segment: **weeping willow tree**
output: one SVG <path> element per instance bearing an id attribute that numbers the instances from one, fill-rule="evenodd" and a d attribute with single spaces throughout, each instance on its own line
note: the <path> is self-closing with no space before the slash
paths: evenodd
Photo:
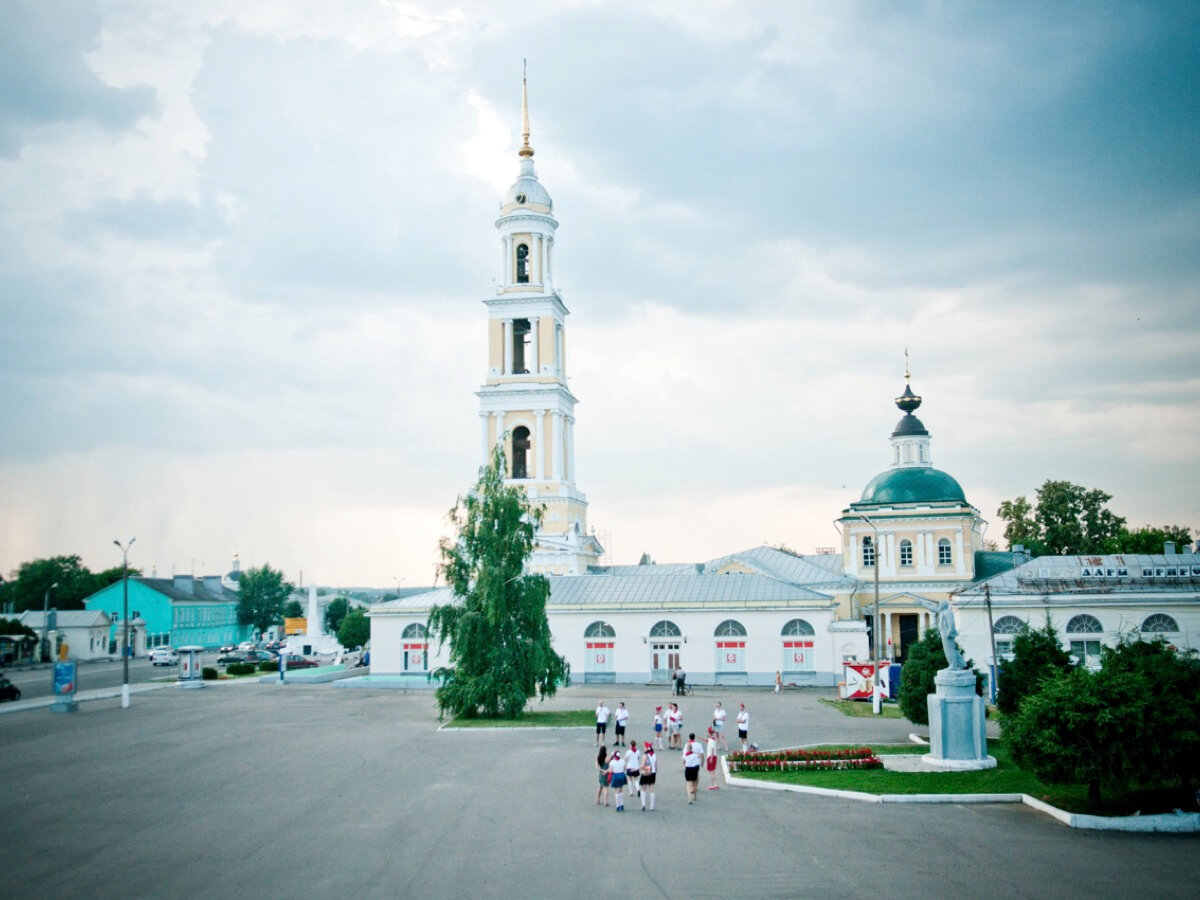
<path id="1" fill-rule="evenodd" d="M 532 696 L 550 697 L 569 676 L 569 663 L 554 652 L 546 611 L 550 583 L 544 576 L 524 573 L 524 566 L 532 551 L 542 510 L 530 506 L 522 489 L 504 484 L 505 455 L 498 446 L 473 489 L 458 499 L 448 517 L 457 535 L 440 541 L 440 571 L 454 595 L 454 602 L 431 608 L 427 627 L 441 646 L 448 643 L 450 664 L 436 669 L 431 676 L 440 682 L 435 694 L 442 713 L 466 717 L 519 717 Z"/>

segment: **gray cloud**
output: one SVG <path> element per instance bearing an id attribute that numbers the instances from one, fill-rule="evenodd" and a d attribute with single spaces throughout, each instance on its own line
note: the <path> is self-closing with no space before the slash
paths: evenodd
<path id="1" fill-rule="evenodd" d="M 0 156 L 15 157 L 21 148 L 23 132 L 30 126 L 87 119 L 109 129 L 125 129 L 142 117 L 158 111 L 154 89 L 147 86 L 115 88 L 102 82 L 87 65 L 82 54 L 94 48 L 102 23 L 94 3 L 59 0 L 10 0 L 0 6 Z"/>

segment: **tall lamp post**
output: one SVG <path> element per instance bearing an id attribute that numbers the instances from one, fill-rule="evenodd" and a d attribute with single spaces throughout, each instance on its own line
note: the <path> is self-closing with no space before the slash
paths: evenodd
<path id="1" fill-rule="evenodd" d="M 41 642 L 39 642 L 39 653 L 38 655 L 42 657 L 42 661 L 53 661 L 53 654 L 48 647 L 48 634 L 49 630 L 48 605 L 49 597 L 51 591 L 58 588 L 58 583 L 53 583 L 45 590 L 44 597 L 43 633 Z"/>
<path id="2" fill-rule="evenodd" d="M 115 539 L 113 543 L 123 552 L 123 606 L 124 640 L 122 651 L 123 663 L 123 682 L 121 708 L 128 708 L 130 704 L 129 673 L 129 658 L 131 650 L 128 598 L 128 550 L 137 538 L 132 538 L 124 545 Z"/>
<path id="3" fill-rule="evenodd" d="M 873 713 L 877 715 L 881 714 L 882 708 L 882 686 L 879 671 L 881 648 L 880 644 L 881 632 L 881 624 L 879 604 L 879 571 L 881 559 L 878 527 L 866 516 L 859 513 L 858 517 L 874 531 L 873 546 L 874 593 L 873 634 L 873 646 L 872 651 L 874 659 L 873 684 Z"/>

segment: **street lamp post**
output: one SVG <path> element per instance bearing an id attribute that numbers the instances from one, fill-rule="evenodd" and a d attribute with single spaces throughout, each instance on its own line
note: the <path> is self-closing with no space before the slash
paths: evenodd
<path id="1" fill-rule="evenodd" d="M 48 604 L 50 592 L 58 587 L 58 583 L 52 583 L 46 590 L 44 596 L 44 601 L 43 630 L 42 639 L 39 643 L 39 653 L 38 655 L 42 657 L 42 661 L 52 660 L 53 655 L 47 646 L 48 640 L 49 623 L 48 614 Z"/>
<path id="2" fill-rule="evenodd" d="M 117 540 L 112 541 L 123 553 L 123 605 L 124 641 L 122 650 L 123 664 L 123 683 L 121 704 L 122 708 L 128 708 L 130 704 L 129 673 L 130 637 L 129 609 L 128 604 L 128 550 L 137 538 L 131 538 L 124 546 Z"/>
<path id="3" fill-rule="evenodd" d="M 873 646 L 872 651 L 874 659 L 873 684 L 873 713 L 877 715 L 881 714 L 882 708 L 882 687 L 879 670 L 881 651 L 880 639 L 881 635 L 881 624 L 879 604 L 879 571 L 881 559 L 878 527 L 866 516 L 859 513 L 858 517 L 874 531 L 873 546 L 874 592 L 873 635 Z"/>

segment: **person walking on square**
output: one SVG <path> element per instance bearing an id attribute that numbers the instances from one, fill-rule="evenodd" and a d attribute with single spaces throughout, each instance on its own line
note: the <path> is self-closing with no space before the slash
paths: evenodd
<path id="1" fill-rule="evenodd" d="M 682 713 L 677 703 L 671 703 L 668 715 L 669 727 L 670 731 L 669 736 L 668 749 L 682 749 Z"/>
<path id="2" fill-rule="evenodd" d="M 699 772 L 704 750 L 703 746 L 695 740 L 695 734 L 691 733 L 683 750 L 684 775 L 685 779 L 685 789 L 689 805 L 693 803 L 696 798 Z"/>
<path id="3" fill-rule="evenodd" d="M 629 716 L 629 711 L 622 702 L 619 703 L 615 713 L 615 746 L 623 745 L 625 736 L 627 723 Z"/>
<path id="4" fill-rule="evenodd" d="M 598 772 L 598 782 L 599 784 L 596 799 L 596 804 L 600 806 L 602 798 L 604 806 L 608 807 L 609 782 L 609 766 L 608 762 L 609 758 L 606 746 L 601 746 L 598 752 L 596 760 L 596 764 Z"/>
<path id="5" fill-rule="evenodd" d="M 662 734 L 664 725 L 662 707 L 658 705 L 655 710 L 654 721 L 654 738 L 657 749 L 663 749 L 662 738 Z"/>
<path id="6" fill-rule="evenodd" d="M 649 803 L 649 811 L 655 811 L 655 788 L 657 768 L 657 758 L 654 747 L 650 742 L 646 742 L 641 772 L 640 783 L 641 808 L 644 812 L 647 808 L 647 799 Z"/>
<path id="7" fill-rule="evenodd" d="M 600 700 L 596 710 L 596 738 L 594 746 L 599 746 L 604 738 L 605 738 L 608 720 L 610 716 L 610 710 L 605 704 L 604 700 Z"/>
<path id="8" fill-rule="evenodd" d="M 782 681 L 781 674 L 778 669 L 775 675 L 774 691 L 777 695 L 781 693 L 782 685 Z"/>
<path id="9" fill-rule="evenodd" d="M 749 715 L 744 703 L 740 703 L 737 718 L 738 736 L 740 740 L 742 750 L 746 751 L 748 747 L 748 735 Z"/>
<path id="10" fill-rule="evenodd" d="M 626 782 L 625 759 L 620 750 L 615 748 L 609 762 L 609 770 L 612 776 L 611 785 L 614 797 L 615 811 L 619 812 L 624 811 L 624 789 Z"/>
<path id="11" fill-rule="evenodd" d="M 710 728 L 708 735 L 705 752 L 705 766 L 709 774 L 709 782 L 708 790 L 718 790 L 719 788 L 717 781 L 717 764 L 718 760 L 717 747 L 717 741 L 714 730 Z"/>
<path id="12" fill-rule="evenodd" d="M 640 793 L 639 782 L 641 761 L 637 741 L 632 739 L 628 742 L 628 748 L 624 754 L 626 778 L 629 785 L 629 795 L 631 799 Z"/>
<path id="13" fill-rule="evenodd" d="M 724 735 L 727 713 L 720 701 L 717 701 L 713 714 L 713 721 L 712 730 L 715 734 L 717 742 L 721 745 L 721 749 L 727 753 L 728 749 Z"/>

